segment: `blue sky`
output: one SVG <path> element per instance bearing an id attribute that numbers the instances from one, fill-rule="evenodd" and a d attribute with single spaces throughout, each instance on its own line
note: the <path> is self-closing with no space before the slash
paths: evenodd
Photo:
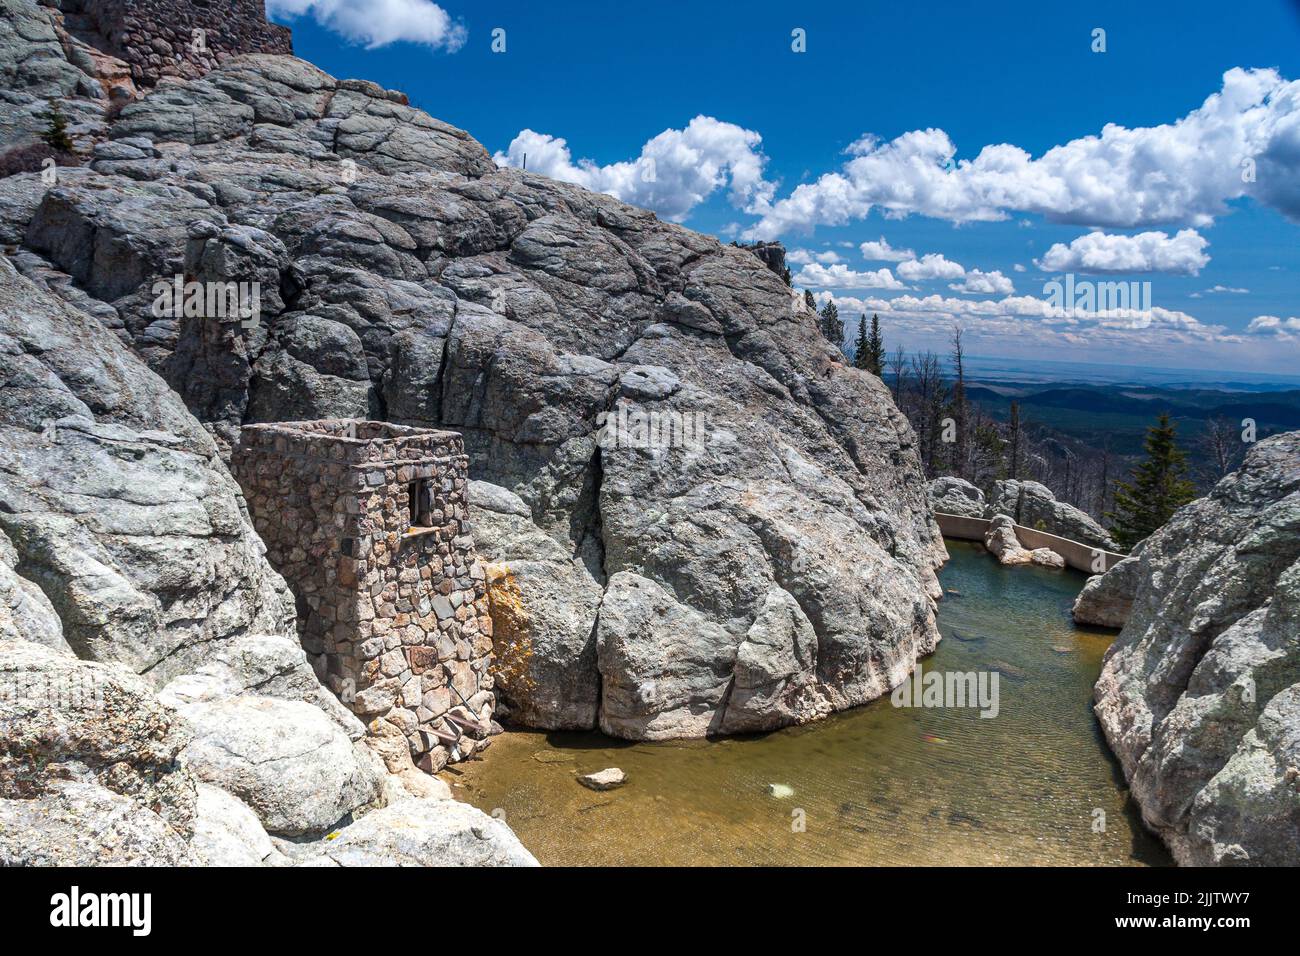
<path id="1" fill-rule="evenodd" d="M 853 3 L 535 3 L 410 0 L 269 0 L 273 18 L 293 26 L 296 52 L 337 76 L 359 76 L 406 91 L 415 105 L 470 132 L 503 161 L 534 169 L 604 190 L 720 238 L 779 238 L 793 254 L 797 285 L 838 300 L 842 312 L 879 311 L 889 344 L 941 348 L 953 323 L 961 324 L 975 354 L 1290 373 L 1300 368 L 1300 7 L 1295 3 Z M 1080 288 L 1090 282 L 1150 282 L 1150 300 L 1116 316 L 1046 309 L 1046 283 L 1068 273 Z M 792 51 L 794 29 L 806 31 L 806 53 Z M 491 49 L 497 28 L 504 29 L 505 53 Z M 1104 29 L 1105 52 L 1094 52 L 1096 28 Z"/>

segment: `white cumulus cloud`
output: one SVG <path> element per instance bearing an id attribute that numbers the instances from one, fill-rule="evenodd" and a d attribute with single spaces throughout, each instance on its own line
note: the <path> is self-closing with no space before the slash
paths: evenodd
<path id="1" fill-rule="evenodd" d="M 644 144 L 637 159 L 602 166 L 586 158 L 574 161 L 566 140 L 526 128 L 515 137 L 504 152 L 498 151 L 493 158 L 499 166 L 523 167 L 526 160 L 527 170 L 612 195 L 623 201 L 654 210 L 665 218 L 679 222 L 716 190 L 727 187 L 732 205 L 755 214 L 768 206 L 776 188 L 761 176 L 766 160 L 760 150 L 761 136 L 756 132 L 700 114 L 683 129 L 667 129 Z"/>
<path id="2" fill-rule="evenodd" d="M 920 258 L 901 262 L 897 267 L 898 275 L 909 281 L 928 279 L 958 279 L 966 274 L 963 266 L 947 259 L 940 253 L 928 253 Z"/>
<path id="3" fill-rule="evenodd" d="M 1035 264 L 1042 271 L 1114 274 L 1159 272 L 1196 276 L 1211 258 L 1205 252 L 1208 241 L 1192 229 L 1183 229 L 1172 237 L 1161 231 L 1149 231 L 1130 236 L 1095 232 L 1080 236 L 1067 245 L 1059 243 L 1053 245 Z"/>
<path id="4" fill-rule="evenodd" d="M 949 288 L 962 293 L 991 295 L 998 294 L 1006 295 L 1014 292 L 1014 286 L 1011 280 L 999 271 L 984 272 L 978 269 L 967 272 L 961 282 L 950 284 Z"/>
<path id="5" fill-rule="evenodd" d="M 324 27 L 370 49 L 382 47 L 398 41 L 406 41 L 454 52 L 464 45 L 468 34 L 463 25 L 455 20 L 442 8 L 429 0 L 266 0 L 266 12 L 271 18 L 288 19 L 309 15 Z"/>
<path id="6" fill-rule="evenodd" d="M 829 250 L 820 252 L 814 252 L 804 249 L 794 249 L 787 254 L 787 262 L 804 265 L 815 262 L 827 265 L 838 263 L 844 261 L 838 253 Z"/>
<path id="7" fill-rule="evenodd" d="M 909 249 L 896 249 L 890 246 L 887 240 L 882 236 L 879 241 L 866 241 L 861 243 L 859 248 L 864 259 L 871 261 L 890 261 L 899 262 L 916 258 L 915 253 Z"/>
<path id="8" fill-rule="evenodd" d="M 748 238 L 771 239 L 790 231 L 808 231 L 819 225 L 840 225 L 866 217 L 873 208 L 892 218 L 916 214 L 958 222 L 1003 220 L 1016 213 L 1038 213 L 1051 220 L 1092 226 L 1129 228 L 1178 222 L 1202 228 L 1227 211 L 1227 202 L 1247 195 L 1300 221 L 1300 81 L 1286 81 L 1273 69 L 1233 69 L 1224 74 L 1222 87 L 1191 112 L 1171 123 L 1133 129 L 1109 123 L 1097 134 L 1074 139 L 1036 157 L 1014 144 L 986 145 L 973 160 L 956 160 L 956 146 L 942 129 L 913 130 L 885 143 L 867 135 L 854 143 L 842 168 L 798 187 L 775 203 L 748 232 Z"/>
<path id="9" fill-rule="evenodd" d="M 1285 318 L 1269 315 L 1262 315 L 1254 318 L 1250 321 L 1246 331 L 1250 334 L 1256 334 L 1273 335 L 1288 338 L 1293 334 L 1300 335 L 1300 317 L 1291 317 Z"/>
<path id="10" fill-rule="evenodd" d="M 851 289 L 883 289 L 898 290 L 906 288 L 887 268 L 871 271 L 856 271 L 843 264 L 835 264 L 828 267 L 817 263 L 812 263 L 805 266 L 793 279 L 796 284 L 806 287 Z"/>

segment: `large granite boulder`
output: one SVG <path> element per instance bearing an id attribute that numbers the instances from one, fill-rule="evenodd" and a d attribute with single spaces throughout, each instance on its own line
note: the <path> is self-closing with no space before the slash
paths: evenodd
<path id="1" fill-rule="evenodd" d="M 984 533 L 984 545 L 1003 565 L 1019 565 L 1032 563 L 1032 553 L 1021 544 L 1015 532 L 1014 521 L 1006 515 L 995 515 Z"/>
<path id="2" fill-rule="evenodd" d="M 469 805 L 451 800 L 407 799 L 371 813 L 313 846 L 310 853 L 301 854 L 301 865 L 353 867 L 395 866 L 538 866 L 537 861 L 520 843 L 505 823 Z"/>
<path id="3" fill-rule="evenodd" d="M 5 90 L 21 90 L 45 96 L 70 96 L 89 89 L 88 77 L 68 61 L 56 31 L 51 11 L 43 6 L 21 0 L 0 0 L 0 80 Z"/>
<path id="4" fill-rule="evenodd" d="M 737 651 L 733 669 L 733 682 L 722 728 L 727 734 L 760 731 L 779 724 L 807 722 L 830 713 L 833 704 L 818 692 L 815 668 L 817 635 L 812 623 L 791 593 L 775 587 L 768 593 L 762 609 L 751 625 Z"/>
<path id="5" fill-rule="evenodd" d="M 582 554 L 574 555 L 531 522 L 531 513 L 520 497 L 505 488 L 471 480 L 468 495 L 476 549 L 485 563 L 496 657 L 496 691 L 507 700 L 510 720 L 545 729 L 589 729 L 595 725 L 600 701 L 600 684 L 596 661 L 596 617 L 603 596 L 599 566 L 589 567 Z"/>
<path id="6" fill-rule="evenodd" d="M 913 434 L 878 378 L 851 368 L 820 334 L 813 314 L 760 257 L 581 188 L 494 164 L 481 144 L 372 84 L 337 80 L 292 56 L 232 56 L 201 79 L 165 83 L 116 115 L 90 166 L 46 189 L 30 174 L 0 186 L 0 235 L 17 237 L 30 274 L 103 321 L 175 389 L 223 454 L 242 422 L 362 415 L 462 431 L 475 477 L 514 495 L 506 511 L 482 509 L 483 553 L 499 565 L 493 607 L 504 658 L 514 647 L 520 675 L 502 681 L 504 701 L 518 720 L 543 727 L 595 727 L 613 705 L 607 725 L 630 737 L 675 724 L 681 733 L 777 726 L 873 699 L 901 679 L 938 640 L 933 604 L 943 547 L 927 501 Z M 140 633 L 151 609 L 118 581 L 118 628 L 138 667 L 161 667 L 167 680 L 200 667 L 182 649 L 211 636 L 195 621 L 237 621 L 244 632 L 285 633 L 265 620 L 275 588 L 256 590 L 259 566 L 239 553 L 246 534 L 222 523 L 230 560 L 198 567 L 214 581 L 186 580 L 186 595 L 233 595 L 231 607 L 176 609 L 159 648 Z M 679 676 L 692 689 L 666 708 L 717 708 L 714 717 L 681 722 L 619 696 L 650 673 L 623 667 L 673 668 L 670 627 L 641 634 L 636 654 L 598 653 L 595 620 L 616 575 L 647 581 L 667 620 L 699 620 L 712 649 Z M 259 282 L 260 312 L 255 323 L 157 314 L 152 285 L 181 271 L 203 282 Z M 67 627 L 69 643 L 93 643 L 87 631 Z M 198 491 L 195 462 L 183 484 Z"/>
<path id="7" fill-rule="evenodd" d="M 81 658 L 122 664 L 159 682 L 200 665 L 213 641 L 251 631 L 294 635 L 293 605 L 283 581 L 268 565 L 247 517 L 238 488 L 217 456 L 215 445 L 174 394 L 98 321 L 61 300 L 49 289 L 20 276 L 8 261 L 0 258 L 0 350 L 9 373 L 0 385 L 0 527 L 10 543 L 11 565 L 22 578 L 38 586 L 58 616 L 63 639 Z"/>
<path id="8" fill-rule="evenodd" d="M 146 682 L 121 665 L 98 664 L 25 640 L 0 640 L 0 865 L 218 865 L 223 866 L 286 865 L 300 859 L 352 863 L 419 865 L 536 865 L 505 824 L 451 798 L 446 785 L 419 774 L 420 785 L 385 770 L 364 742 L 353 742 L 326 712 L 305 702 L 240 695 L 170 706 L 174 688 L 157 697 Z M 296 668 L 269 676 L 267 687 L 291 694 L 299 676 Z M 256 655 L 265 674 L 267 661 L 287 655 L 245 649 L 236 656 Z M 196 682 L 180 677 L 169 686 L 195 690 Z M 347 823 L 339 850 L 330 829 Z M 379 814 L 374 821 L 354 820 L 367 810 Z M 409 769 L 410 755 L 398 733 L 402 756 Z M 271 834 L 290 836 L 293 842 L 275 840 Z"/>
<path id="9" fill-rule="evenodd" d="M 1117 563 L 1104 573 L 1092 576 L 1085 582 L 1072 607 L 1072 616 L 1075 622 L 1112 628 L 1122 628 L 1130 615 L 1133 601 L 1141 577 L 1140 544 L 1133 554 Z"/>
<path id="10" fill-rule="evenodd" d="M 1022 545 L 1016 532 L 1015 524 L 1009 516 L 998 514 L 992 518 L 983 538 L 986 548 L 1004 565 L 1020 565 L 1031 564 L 1054 569 L 1064 569 L 1065 561 L 1061 555 L 1048 548 L 1027 549 Z"/>
<path id="11" fill-rule="evenodd" d="M 242 694 L 211 702 L 184 704 L 177 709 L 193 729 L 193 740 L 182 753 L 186 764 L 199 779 L 227 791 L 251 807 L 268 833 L 292 837 L 321 835 L 340 822 L 381 803 L 383 792 L 383 766 L 364 743 L 355 743 L 319 709 L 306 703 Z"/>
<path id="12" fill-rule="evenodd" d="M 28 0 L 0 0 L 0 152 L 37 143 L 49 124 L 46 109 L 50 99 L 63 99 L 63 111 L 69 122 L 68 130 L 75 144 L 83 147 L 90 142 L 88 134 L 103 135 L 107 128 L 102 122 L 107 90 L 98 75 L 100 66 L 83 55 L 85 46 L 74 41 L 61 29 L 58 11 Z"/>
<path id="13" fill-rule="evenodd" d="M 408 765 L 391 773 L 371 751 L 366 728 L 321 686 L 297 643 L 292 602 L 280 577 L 270 568 L 214 440 L 162 378 L 142 361 L 118 309 L 94 298 L 51 264 L 27 250 L 0 260 L 0 351 L 6 374 L 0 382 L 0 685 L 0 865 L 53 864 L 273 864 L 286 861 L 267 830 L 303 838 L 393 800 L 447 795 Z M 36 209 L 38 203 L 0 204 L 0 209 Z"/>
<path id="14" fill-rule="evenodd" d="M 205 783 L 198 783 L 197 790 L 195 829 L 190 849 L 206 866 L 258 866 L 279 864 L 283 859 L 253 810 L 236 797 L 225 791 Z"/>
<path id="15" fill-rule="evenodd" d="M 63 636 L 62 625 L 51 603 L 39 586 L 16 572 L 17 552 L 9 538 L 0 531 L 0 640 L 24 640 L 43 645 L 51 649 L 71 655 L 72 651 Z"/>
<path id="16" fill-rule="evenodd" d="M 927 487 L 927 496 L 931 509 L 936 512 L 974 518 L 985 518 L 986 506 L 983 492 L 968 481 L 957 477 L 941 476 L 932 480 Z"/>
<path id="17" fill-rule="evenodd" d="M 189 738 L 186 723 L 157 700 L 146 682 L 122 666 L 80 661 L 67 650 L 52 649 L 29 640 L 0 640 L 0 866 L 185 865 L 200 862 L 189 844 L 196 831 L 198 810 L 195 780 L 178 757 Z"/>
<path id="18" fill-rule="evenodd" d="M 1009 516 L 1018 524 L 1106 550 L 1115 551 L 1119 548 L 1114 539 L 1090 516 L 1075 506 L 1057 500 L 1052 492 L 1045 486 L 1034 481 L 1006 479 L 997 481 L 985 509 L 984 517 L 991 518 L 1000 514 Z"/>
<path id="19" fill-rule="evenodd" d="M 1300 684 L 1295 684 L 1273 697 L 1260 713 L 1256 726 L 1247 731 L 1225 765 L 1196 796 L 1189 813 L 1188 831 L 1195 843 L 1181 858 L 1193 864 L 1296 866 L 1300 828 L 1297 791 L 1300 786 Z"/>
<path id="20" fill-rule="evenodd" d="M 611 735 L 647 739 L 702 736 L 720 731 L 736 650 L 728 632 L 692 608 L 678 603 L 672 594 L 653 581 L 624 570 L 611 577 L 601 609 L 597 641 L 602 673 L 606 675 L 601 712 L 601 728 Z"/>
<path id="21" fill-rule="evenodd" d="M 1128 621 L 1107 654 L 1095 691 L 1095 711 L 1111 747 L 1119 758 L 1145 822 L 1163 838 L 1181 864 L 1300 864 L 1300 642 L 1300 431 L 1260 440 L 1248 453 L 1240 469 L 1222 480 L 1209 495 L 1188 505 L 1148 539 L 1135 559 L 1137 584 Z"/>
<path id="22" fill-rule="evenodd" d="M 277 635 L 245 634 L 212 644 L 201 665 L 193 671 L 176 677 L 162 688 L 158 696 L 168 706 L 180 708 L 190 704 L 210 703 L 245 694 L 307 703 L 320 710 L 334 722 L 350 740 L 358 740 L 366 735 L 366 727 L 358 718 L 321 684 L 297 640 Z"/>
<path id="23" fill-rule="evenodd" d="M 93 785 L 129 798 L 183 838 L 192 836 L 195 811 L 195 780 L 177 759 L 190 738 L 186 723 L 157 700 L 148 684 L 122 666 L 90 663 L 27 641 L 0 641 L 0 799 L 38 798 L 60 780 Z"/>
<path id="24" fill-rule="evenodd" d="M 197 865 L 201 860 L 181 835 L 161 818 L 138 803 L 107 788 L 90 783 L 55 781 L 38 795 L 22 799 L 0 798 L 0 866 L 46 866 L 69 867 L 100 866 L 170 866 Z"/>

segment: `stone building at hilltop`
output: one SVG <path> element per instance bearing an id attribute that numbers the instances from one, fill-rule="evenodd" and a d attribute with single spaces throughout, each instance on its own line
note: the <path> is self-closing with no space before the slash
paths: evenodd
<path id="1" fill-rule="evenodd" d="M 290 29 L 266 20 L 264 0 L 45 0 L 45 4 L 63 12 L 63 27 L 68 34 L 125 62 L 136 86 L 154 87 L 164 75 L 194 79 L 214 69 L 225 56 L 244 53 L 293 54 Z"/>
<path id="2" fill-rule="evenodd" d="M 273 567 L 285 577 L 297 601 L 300 638 L 320 677 L 362 720 L 386 719 L 404 731 L 418 765 L 431 772 L 475 752 L 490 727 L 495 703 L 490 665 L 492 645 L 484 571 L 476 555 L 467 515 L 468 460 L 459 434 L 362 420 L 325 420 L 244 426 L 231 463 Z"/>

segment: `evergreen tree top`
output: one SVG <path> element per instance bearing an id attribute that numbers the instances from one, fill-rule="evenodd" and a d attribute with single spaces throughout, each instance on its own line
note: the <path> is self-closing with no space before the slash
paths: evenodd
<path id="1" fill-rule="evenodd" d="M 1125 550 L 1129 550 L 1167 522 L 1178 509 L 1195 497 L 1194 486 L 1187 476 L 1186 455 L 1177 443 L 1175 426 L 1167 413 L 1160 413 L 1155 425 L 1149 427 L 1144 443 L 1145 459 L 1134 468 L 1130 481 L 1119 483 L 1115 494 L 1115 509 L 1111 514 L 1114 524 L 1112 531 L 1116 540 Z"/>

